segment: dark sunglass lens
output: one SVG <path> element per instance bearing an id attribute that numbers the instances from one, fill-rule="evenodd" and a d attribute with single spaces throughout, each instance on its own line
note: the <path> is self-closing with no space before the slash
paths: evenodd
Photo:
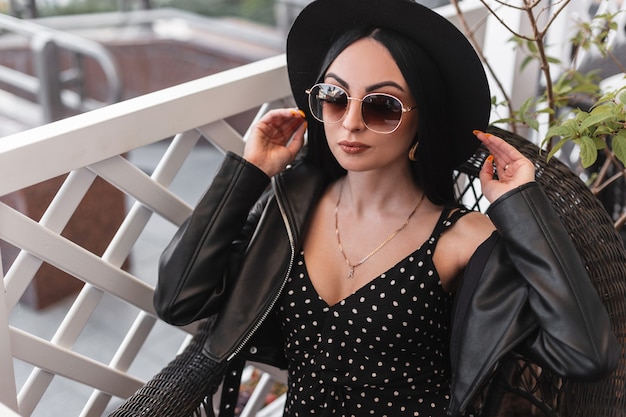
<path id="1" fill-rule="evenodd" d="M 319 119 L 326 122 L 333 123 L 341 120 L 347 108 L 348 100 L 346 92 L 340 88 L 330 85 L 319 85 L 314 88 L 310 96 L 312 101 L 311 105 L 314 115 Z"/>
<path id="2" fill-rule="evenodd" d="M 365 124 L 373 130 L 381 132 L 389 132 L 394 130 L 398 125 L 402 116 L 402 103 L 397 99 L 390 96 L 379 94 L 373 94 L 364 98 L 362 106 L 363 118 Z"/>

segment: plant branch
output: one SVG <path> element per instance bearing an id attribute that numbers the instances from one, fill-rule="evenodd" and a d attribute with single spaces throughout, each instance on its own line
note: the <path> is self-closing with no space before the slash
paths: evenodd
<path id="1" fill-rule="evenodd" d="M 618 58 L 612 52 L 607 50 L 607 54 L 612 61 L 617 67 L 621 73 L 626 73 L 626 68 Z"/>
<path id="2" fill-rule="evenodd" d="M 612 184 L 618 180 L 626 175 L 626 171 L 622 168 L 620 164 L 617 160 L 613 152 L 612 152 L 605 148 L 604 153 L 606 158 L 594 182 L 591 187 L 591 190 L 593 194 L 597 195 Z M 614 166 L 618 168 L 618 172 L 609 178 L 607 180 L 606 178 L 608 171 L 611 166 Z"/>
<path id="3" fill-rule="evenodd" d="M 534 37 L 533 37 L 539 56 L 539 61 L 540 69 L 544 75 L 546 86 L 545 85 L 548 107 L 551 109 L 555 109 L 555 101 L 550 67 L 545 49 L 545 31 L 539 31 L 537 22 L 533 7 L 527 7 L 525 11 L 530 22 Z M 554 112 L 549 114 L 549 123 L 551 126 L 555 117 Z"/>
<path id="4" fill-rule="evenodd" d="M 513 5 L 500 0 L 495 0 L 496 3 L 509 8 L 521 11 L 525 9 L 525 6 L 522 7 Z M 494 16 L 498 16 L 495 14 L 496 13 L 492 11 L 492 14 L 494 14 Z M 486 5 L 483 1 L 483 5 L 484 3 L 489 9 L 488 5 Z"/>
<path id="5" fill-rule="evenodd" d="M 490 74 L 498 87 L 506 102 L 509 113 L 513 115 L 514 109 L 511 100 L 506 91 L 501 81 L 497 76 L 493 68 L 484 55 L 482 47 L 476 40 L 473 29 L 469 25 L 461 8 L 459 7 L 458 0 L 450 0 L 454 6 L 461 25 L 463 27 L 467 37 Z M 515 134 L 515 125 L 510 128 Z"/>
<path id="6" fill-rule="evenodd" d="M 556 4 L 560 3 L 560 5 L 550 17 L 548 21 L 544 27 L 544 31 L 541 31 L 542 35 L 544 38 L 553 23 L 560 14 L 571 1 L 572 0 L 565 0 L 565 1 L 552 4 L 552 6 L 556 5 Z"/>
<path id="7" fill-rule="evenodd" d="M 559 57 L 549 56 L 546 42 L 557 19 L 572 1 L 568 0 L 510 0 L 516 4 L 507 4 L 505 0 L 479 0 L 491 17 L 513 36 L 519 50 L 523 55 L 520 71 L 532 62 L 539 71 L 532 71 L 540 77 L 542 90 L 534 89 L 530 91 L 531 96 L 521 104 L 519 109 L 514 109 L 509 96 L 478 46 L 473 33 L 468 26 L 458 5 L 458 0 L 451 0 L 469 39 L 505 97 L 505 102 L 510 114 L 510 124 L 521 123 L 538 131 L 540 124 L 536 117 L 548 113 L 548 130 L 543 141 L 551 157 L 559 150 L 565 141 L 572 141 L 580 147 L 580 161 L 585 167 L 595 163 L 598 151 L 604 152 L 605 158 L 601 165 L 594 166 L 594 177 L 589 186 L 593 194 L 601 197 L 606 193 L 612 193 L 614 188 L 620 186 L 619 180 L 626 177 L 626 122 L 626 88 L 600 95 L 600 89 L 594 73 L 582 74 L 575 69 L 578 52 L 593 46 L 598 47 L 604 59 L 614 64 L 622 74 L 626 73 L 626 67 L 609 48 L 608 42 L 611 32 L 624 30 L 612 21 L 616 14 L 606 13 L 594 16 L 589 24 L 583 23 L 571 41 L 577 48 L 571 56 Z M 572 99 L 579 97 L 585 98 L 586 110 L 574 110 Z M 554 64 L 561 64 L 561 60 L 566 61 L 567 66 L 557 79 L 552 79 L 554 71 L 561 72 L 561 66 L 557 70 Z M 626 225 L 626 211 L 614 223 L 615 228 L 620 229 Z M 509 22 L 505 21 L 504 6 L 516 12 Z M 613 137 L 612 146 L 608 146 L 606 137 Z M 559 37 L 563 33 L 557 32 L 557 41 L 568 41 Z M 559 139 L 553 150 L 552 139 Z M 568 115 L 558 114 L 563 108 Z M 595 21 L 600 21 L 603 26 L 596 26 Z M 520 25 L 522 17 L 525 23 Z"/>
<path id="8" fill-rule="evenodd" d="M 494 18 L 499 21 L 500 24 L 505 28 L 513 35 L 517 37 L 523 38 L 522 34 L 519 34 L 504 21 L 497 13 L 488 3 L 487 0 L 480 0 L 480 1 Z M 503 2 L 497 1 L 497 3 L 507 7 L 519 10 L 524 10 L 516 6 L 509 5 Z"/>
<path id="9" fill-rule="evenodd" d="M 621 214 L 617 220 L 616 222 L 615 220 L 614 226 L 616 230 L 620 230 L 626 223 L 626 213 L 622 213 L 624 214 Z"/>

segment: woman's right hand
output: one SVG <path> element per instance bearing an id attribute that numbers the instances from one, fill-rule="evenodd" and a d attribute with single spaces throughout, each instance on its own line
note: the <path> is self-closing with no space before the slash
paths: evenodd
<path id="1" fill-rule="evenodd" d="M 258 167 L 270 177 L 277 174 L 293 161 L 304 143 L 304 135 L 307 125 L 304 113 L 296 109 L 276 109 L 270 111 L 261 118 L 253 128 L 244 148 L 243 158 Z"/>
<path id="2" fill-rule="evenodd" d="M 474 131 L 476 136 L 487 148 L 491 154 L 484 163 L 479 175 L 482 190 L 485 197 L 491 202 L 493 202 L 509 191 L 518 187 L 524 184 L 535 180 L 535 168 L 532 162 L 521 154 L 518 150 L 497 136 L 479 131 Z M 494 177 L 494 165 L 496 166 L 497 178 Z"/>

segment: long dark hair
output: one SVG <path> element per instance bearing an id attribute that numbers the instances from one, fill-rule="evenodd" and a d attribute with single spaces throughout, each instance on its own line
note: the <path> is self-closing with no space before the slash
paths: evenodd
<path id="1" fill-rule="evenodd" d="M 414 142 L 419 141 L 416 154 L 416 162 L 410 161 L 413 177 L 417 185 L 423 188 L 429 200 L 435 204 L 448 204 L 455 200 L 452 173 L 454 167 L 450 155 L 453 144 L 449 129 L 450 124 L 454 123 L 453 116 L 447 113 L 445 99 L 448 95 L 436 66 L 420 46 L 405 36 L 393 30 L 381 28 L 355 28 L 343 34 L 329 49 L 320 68 L 318 82 L 323 79 L 328 67 L 344 49 L 359 39 L 370 37 L 379 42 L 388 49 L 403 75 L 416 102 L 419 120 L 418 130 Z M 345 170 L 339 165 L 329 149 L 322 122 L 310 121 L 308 129 L 308 147 L 306 159 L 321 168 L 327 176 L 327 181 L 331 182 L 346 174 Z"/>

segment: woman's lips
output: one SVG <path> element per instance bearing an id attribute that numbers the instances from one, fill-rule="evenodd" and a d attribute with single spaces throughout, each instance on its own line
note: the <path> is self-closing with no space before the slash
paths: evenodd
<path id="1" fill-rule="evenodd" d="M 360 153 L 365 151 L 370 147 L 366 145 L 358 142 L 342 141 L 338 143 L 338 144 L 342 150 L 346 153 L 351 154 L 355 154 Z"/>

